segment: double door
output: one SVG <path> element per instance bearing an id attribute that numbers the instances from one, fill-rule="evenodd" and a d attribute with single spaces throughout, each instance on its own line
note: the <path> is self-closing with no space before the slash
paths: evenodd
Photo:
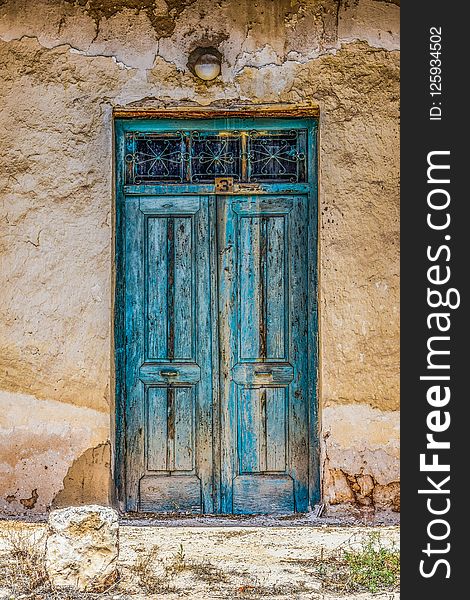
<path id="1" fill-rule="evenodd" d="M 262 146 L 250 142 L 250 134 L 227 127 L 223 128 L 185 132 L 132 132 L 122 135 L 124 166 L 119 224 L 122 232 L 119 252 L 121 303 L 118 307 L 123 342 L 117 366 L 122 376 L 118 387 L 123 448 L 117 454 L 122 464 L 122 493 L 126 509 L 147 512 L 227 513 L 231 514 L 306 512 L 316 493 L 315 426 L 315 279 L 312 267 L 312 195 L 308 180 L 308 130 L 286 131 L 278 128 L 257 134 L 257 140 L 266 139 L 272 156 L 279 158 L 257 166 L 261 176 L 254 177 Z M 205 147 L 193 143 L 205 138 Z M 205 148 L 213 162 L 203 157 Z"/>

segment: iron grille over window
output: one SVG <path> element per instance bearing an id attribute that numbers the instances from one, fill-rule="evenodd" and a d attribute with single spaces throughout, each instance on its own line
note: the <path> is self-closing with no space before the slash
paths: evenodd
<path id="1" fill-rule="evenodd" d="M 203 131 L 186 131 L 150 133 L 130 132 L 126 133 L 126 183 L 132 185 L 159 183 L 212 183 L 216 177 L 226 176 L 240 182 L 284 182 L 301 183 L 306 181 L 307 148 L 307 130 Z"/>

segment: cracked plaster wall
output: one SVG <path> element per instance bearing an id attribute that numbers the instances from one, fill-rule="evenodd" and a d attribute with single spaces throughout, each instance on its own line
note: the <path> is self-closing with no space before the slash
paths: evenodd
<path id="1" fill-rule="evenodd" d="M 317 102 L 320 106 L 320 328 L 321 385 L 319 390 L 322 436 L 323 494 L 328 504 L 398 508 L 398 177 L 399 3 L 374 0 L 155 0 L 1 0 L 0 5 L 1 198 L 0 383 L 0 513 L 42 512 L 59 503 L 110 500 L 109 453 L 113 415 L 111 329 L 112 281 L 112 108 L 117 105 L 224 104 L 239 102 Z M 187 55 L 198 45 L 216 45 L 224 56 L 221 78 L 210 84 L 201 83 L 186 71 Z"/>

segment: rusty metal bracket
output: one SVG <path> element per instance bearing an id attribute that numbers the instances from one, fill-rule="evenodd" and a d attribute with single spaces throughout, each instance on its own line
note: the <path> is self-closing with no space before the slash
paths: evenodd
<path id="1" fill-rule="evenodd" d="M 215 192 L 218 194 L 229 194 L 233 193 L 233 189 L 234 183 L 233 177 L 215 177 Z"/>

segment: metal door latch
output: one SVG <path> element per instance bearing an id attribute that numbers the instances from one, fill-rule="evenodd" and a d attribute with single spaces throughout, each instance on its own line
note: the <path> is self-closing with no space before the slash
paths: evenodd
<path id="1" fill-rule="evenodd" d="M 273 371 L 270 369 L 265 369 L 263 370 L 255 370 L 255 375 L 259 376 L 270 377 L 272 378 L 273 376 Z"/>
<path id="2" fill-rule="evenodd" d="M 178 372 L 174 370 L 162 370 L 161 369 L 160 374 L 162 377 L 176 377 L 178 374 Z"/>

